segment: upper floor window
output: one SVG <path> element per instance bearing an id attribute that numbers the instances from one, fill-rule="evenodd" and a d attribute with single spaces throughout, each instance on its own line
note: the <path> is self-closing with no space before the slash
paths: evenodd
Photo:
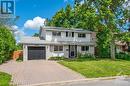
<path id="1" fill-rule="evenodd" d="M 89 50 L 89 46 L 81 46 L 81 51 L 88 51 Z"/>
<path id="2" fill-rule="evenodd" d="M 66 32 L 66 37 L 74 37 L 74 32 Z"/>
<path id="3" fill-rule="evenodd" d="M 63 46 L 54 46 L 54 51 L 63 51 Z"/>
<path id="4" fill-rule="evenodd" d="M 78 37 L 81 38 L 85 38 L 86 36 L 86 34 L 84 33 L 78 33 Z"/>
<path id="5" fill-rule="evenodd" d="M 61 36 L 61 32 L 57 31 L 55 31 L 51 33 L 53 34 L 51 35 L 56 36 Z"/>

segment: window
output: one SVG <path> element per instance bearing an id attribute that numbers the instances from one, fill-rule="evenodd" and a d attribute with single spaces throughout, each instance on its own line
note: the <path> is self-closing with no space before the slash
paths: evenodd
<path id="1" fill-rule="evenodd" d="M 74 37 L 74 32 L 66 32 L 66 37 Z"/>
<path id="2" fill-rule="evenodd" d="M 80 38 L 85 38 L 86 36 L 86 34 L 84 33 L 79 33 L 78 36 Z"/>
<path id="3" fill-rule="evenodd" d="M 54 46 L 54 51 L 63 51 L 63 46 Z"/>
<path id="4" fill-rule="evenodd" d="M 81 51 L 88 51 L 89 50 L 89 46 L 81 46 Z"/>
<path id="5" fill-rule="evenodd" d="M 61 36 L 61 32 L 56 31 L 58 32 L 55 31 L 51 33 L 53 34 L 51 35 L 56 36 Z"/>

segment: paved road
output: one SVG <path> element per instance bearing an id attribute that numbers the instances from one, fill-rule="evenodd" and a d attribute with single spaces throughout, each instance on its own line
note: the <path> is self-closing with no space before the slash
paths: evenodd
<path id="1" fill-rule="evenodd" d="M 32 61 L 20 62 L 10 61 L 4 64 L 0 65 L 0 71 L 6 72 L 11 74 L 13 78 L 12 79 L 13 82 L 18 85 L 26 85 L 35 84 L 51 82 L 65 81 L 72 80 L 84 79 L 84 77 L 73 71 L 63 66 L 62 66 L 54 61 L 46 61 L 40 60 L 38 61 Z"/>
<path id="2" fill-rule="evenodd" d="M 57 84 L 49 85 L 40 85 L 43 86 L 130 86 L 130 78 L 122 79 L 124 78 L 116 78 L 118 79 L 110 80 L 101 80 L 87 81 L 79 81 L 68 83 Z"/>

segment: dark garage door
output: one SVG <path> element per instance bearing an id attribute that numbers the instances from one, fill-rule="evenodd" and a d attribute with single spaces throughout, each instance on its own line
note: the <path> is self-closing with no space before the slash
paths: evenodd
<path id="1" fill-rule="evenodd" d="M 45 59 L 46 58 L 46 54 L 45 51 L 46 53 L 45 49 L 46 51 L 45 47 L 28 47 L 28 60 L 36 60 Z"/>

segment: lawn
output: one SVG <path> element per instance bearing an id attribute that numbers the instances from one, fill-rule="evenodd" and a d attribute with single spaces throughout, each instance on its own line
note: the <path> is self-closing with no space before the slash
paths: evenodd
<path id="1" fill-rule="evenodd" d="M 113 76 L 122 75 L 130 75 L 130 61 L 120 60 L 113 61 L 109 59 L 106 59 L 102 60 L 76 60 L 70 61 L 72 60 L 60 61 L 59 63 L 77 72 L 78 72 L 88 78 L 92 78 L 103 77 Z"/>
<path id="2" fill-rule="evenodd" d="M 11 79 L 11 75 L 10 75 L 6 73 L 0 72 L 0 86 L 9 86 Z"/>

